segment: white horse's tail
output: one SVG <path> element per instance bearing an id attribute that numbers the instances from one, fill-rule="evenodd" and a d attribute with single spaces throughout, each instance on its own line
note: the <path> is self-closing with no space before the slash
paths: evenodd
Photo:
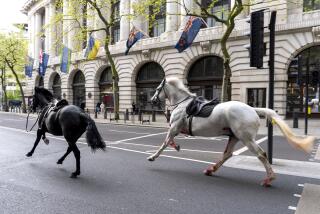
<path id="1" fill-rule="evenodd" d="M 290 144 L 294 147 L 298 149 L 302 150 L 308 153 L 310 153 L 313 148 L 314 143 L 316 139 L 315 137 L 311 136 L 304 137 L 296 136 L 285 122 L 285 121 L 281 119 L 277 113 L 271 109 L 265 108 L 254 108 L 254 109 L 258 114 L 259 115 L 263 115 L 267 117 L 273 124 L 277 124 L 289 143 Z"/>

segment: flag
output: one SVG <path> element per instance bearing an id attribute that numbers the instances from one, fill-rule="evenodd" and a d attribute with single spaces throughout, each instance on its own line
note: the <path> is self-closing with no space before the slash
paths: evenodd
<path id="1" fill-rule="evenodd" d="M 32 76 L 32 72 L 33 68 L 34 60 L 32 57 L 28 56 L 27 60 L 27 64 L 25 66 L 25 75 L 31 78 Z"/>
<path id="2" fill-rule="evenodd" d="M 49 55 L 44 52 L 41 50 L 40 49 L 39 62 L 39 75 L 41 76 L 45 76 L 46 69 L 48 64 L 49 59 Z"/>
<path id="3" fill-rule="evenodd" d="M 206 26 L 206 24 L 203 20 L 203 19 L 198 17 L 190 16 L 188 20 L 180 38 L 175 47 L 178 51 L 180 53 L 189 47 L 192 43 L 199 31 L 202 26 Z"/>
<path id="4" fill-rule="evenodd" d="M 147 35 L 142 32 L 142 31 L 138 29 L 134 26 L 133 27 L 130 32 L 128 39 L 126 43 L 127 50 L 125 51 L 125 55 L 127 55 L 130 49 L 137 41 L 146 36 Z"/>
<path id="5" fill-rule="evenodd" d="M 71 60 L 71 55 L 72 51 L 68 47 L 64 46 L 62 50 L 61 58 L 61 62 L 60 67 L 61 72 L 67 73 L 69 70 L 69 68 Z"/>
<path id="6" fill-rule="evenodd" d="M 93 38 L 94 37 L 90 35 L 89 41 L 85 52 L 85 58 L 88 59 L 94 59 L 97 55 L 99 50 L 100 44 L 101 43 L 97 40 Z"/>

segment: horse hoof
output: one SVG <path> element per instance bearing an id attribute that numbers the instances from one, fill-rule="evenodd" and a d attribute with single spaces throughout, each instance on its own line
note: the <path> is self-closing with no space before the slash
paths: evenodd
<path id="1" fill-rule="evenodd" d="M 80 173 L 73 172 L 70 177 L 71 178 L 77 178 L 78 175 L 80 175 Z"/>
<path id="2" fill-rule="evenodd" d="M 213 175 L 213 171 L 211 170 L 206 169 L 206 170 L 203 171 L 203 173 L 207 176 L 212 176 Z"/>
<path id="3" fill-rule="evenodd" d="M 263 187 L 271 187 L 272 186 L 271 183 L 272 179 L 268 178 L 267 178 L 264 180 L 263 181 L 261 184 Z"/>
<path id="4" fill-rule="evenodd" d="M 176 148 L 175 146 L 176 151 L 178 151 L 179 153 L 180 149 L 180 145 L 177 144 Z"/>
<path id="5" fill-rule="evenodd" d="M 58 160 L 57 163 L 58 164 L 63 164 L 63 161 L 62 160 Z"/>
<path id="6" fill-rule="evenodd" d="M 27 157 L 31 157 L 33 154 L 30 152 L 26 154 Z"/>
<path id="7" fill-rule="evenodd" d="M 150 161 L 154 161 L 156 159 L 153 157 L 148 157 L 147 160 Z"/>

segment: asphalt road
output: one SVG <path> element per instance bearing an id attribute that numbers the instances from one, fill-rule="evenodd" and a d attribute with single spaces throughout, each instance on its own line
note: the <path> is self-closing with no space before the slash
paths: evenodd
<path id="1" fill-rule="evenodd" d="M 75 168 L 75 159 L 71 153 L 62 166 L 56 165 L 56 161 L 62 156 L 68 146 L 62 137 L 53 137 L 49 136 L 50 144 L 46 146 L 42 141 L 31 159 L 24 156 L 31 148 L 35 139 L 35 132 L 25 133 L 25 117 L 0 113 L 0 213 L 131 213 L 171 213 L 252 214 L 258 213 L 265 214 L 294 214 L 293 210 L 287 208 L 291 206 L 296 207 L 299 200 L 294 194 L 301 194 L 303 188 L 300 184 L 309 183 L 319 185 L 320 180 L 288 175 L 278 175 L 271 188 L 265 188 L 258 185 L 265 176 L 265 172 L 223 167 L 212 177 L 203 176 L 202 171 L 208 166 L 208 162 L 217 162 L 220 158 L 226 144 L 226 138 L 203 139 L 178 136 L 177 142 L 181 145 L 182 149 L 179 153 L 169 149 L 154 162 L 147 162 L 146 157 L 158 147 L 165 137 L 166 129 L 112 125 L 108 124 L 98 124 L 98 128 L 108 145 L 107 152 L 99 151 L 92 153 L 82 137 L 79 141 L 79 148 L 81 152 L 81 176 L 77 179 L 69 178 L 70 174 Z M 275 137 L 275 157 L 279 158 L 306 161 L 310 159 L 309 155 L 302 154 L 292 149 L 281 137 Z M 242 149 L 242 146 L 240 142 L 236 149 L 242 155 L 251 155 Z M 265 146 L 264 136 L 258 136 L 258 140 L 262 141 L 261 146 Z"/>

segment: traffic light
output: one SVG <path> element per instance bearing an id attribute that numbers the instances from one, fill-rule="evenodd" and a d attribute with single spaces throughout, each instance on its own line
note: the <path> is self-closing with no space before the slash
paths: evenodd
<path id="1" fill-rule="evenodd" d="M 250 24 L 250 67 L 254 67 L 261 68 L 263 67 L 263 58 L 265 50 L 264 47 L 264 10 L 260 10 L 251 13 Z"/>

